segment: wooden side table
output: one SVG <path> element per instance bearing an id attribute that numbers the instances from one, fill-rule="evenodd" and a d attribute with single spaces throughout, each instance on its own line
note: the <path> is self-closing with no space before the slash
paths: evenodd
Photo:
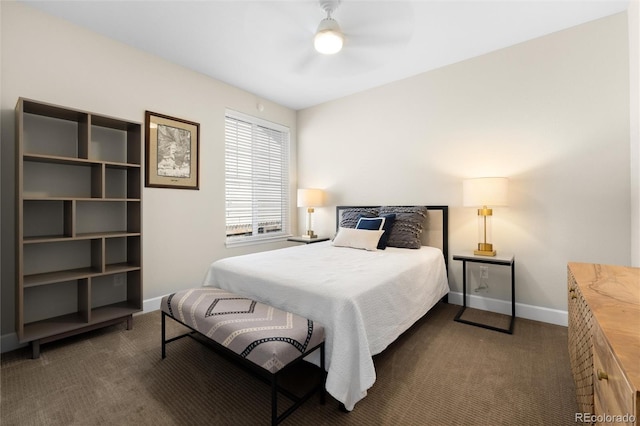
<path id="1" fill-rule="evenodd" d="M 453 260 L 459 260 L 463 262 L 463 305 L 454 319 L 455 321 L 484 328 L 509 334 L 513 334 L 513 330 L 515 317 L 515 259 L 513 254 L 498 254 L 495 256 L 479 256 L 472 253 L 474 252 L 463 252 L 462 254 L 453 254 Z M 467 306 L 467 288 L 466 283 L 467 279 L 466 266 L 467 262 L 505 266 L 511 267 L 511 314 L 510 325 L 506 329 L 462 319 L 461 317 Z"/>

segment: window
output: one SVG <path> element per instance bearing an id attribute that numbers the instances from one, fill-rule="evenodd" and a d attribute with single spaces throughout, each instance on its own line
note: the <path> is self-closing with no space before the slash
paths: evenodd
<path id="1" fill-rule="evenodd" d="M 283 126 L 233 111 L 226 110 L 225 119 L 225 177 L 226 217 L 226 245 L 283 237 L 289 234 L 289 129 Z"/>

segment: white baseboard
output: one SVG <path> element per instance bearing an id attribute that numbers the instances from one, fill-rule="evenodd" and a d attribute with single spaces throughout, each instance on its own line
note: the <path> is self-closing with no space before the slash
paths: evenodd
<path id="1" fill-rule="evenodd" d="M 518 303 L 516 303 L 516 316 L 522 318 L 544 322 L 558 325 L 567 326 L 568 322 L 568 312 Z M 482 297 L 474 295 L 468 295 L 468 307 L 509 315 L 511 312 L 511 305 L 509 301 L 500 300 Z M 3 353 L 27 346 L 27 344 L 20 344 L 15 332 L 0 336 L 0 352 Z M 163 295 L 155 298 L 144 300 L 142 313 L 146 313 L 160 309 L 160 306 Z M 449 303 L 462 305 L 462 293 L 449 292 Z"/>
<path id="2" fill-rule="evenodd" d="M 568 312 L 559 310 L 536 306 L 520 303 L 516 303 L 516 317 L 528 319 L 563 326 L 568 326 Z M 511 314 L 511 301 L 493 299 L 475 295 L 467 295 L 467 306 L 472 308 L 509 315 Z M 463 305 L 462 293 L 454 292 L 450 292 L 448 300 L 451 304 Z"/>
<path id="3" fill-rule="evenodd" d="M 155 298 L 149 299 L 143 301 L 143 312 L 141 313 L 147 313 L 152 311 L 159 310 L 161 306 L 161 301 L 164 296 L 160 296 Z"/>

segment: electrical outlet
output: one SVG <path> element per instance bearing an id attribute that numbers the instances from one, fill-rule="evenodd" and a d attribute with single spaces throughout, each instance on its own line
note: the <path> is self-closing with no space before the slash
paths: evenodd
<path id="1" fill-rule="evenodd" d="M 126 283 L 126 276 L 123 274 L 117 274 L 113 276 L 113 282 L 115 287 L 124 286 Z"/>
<path id="2" fill-rule="evenodd" d="M 482 280 L 488 280 L 489 276 L 489 270 L 488 266 L 480 266 L 480 276 Z"/>
<path id="3" fill-rule="evenodd" d="M 483 291 L 488 291 L 488 276 L 489 278 L 488 266 L 481 266 L 479 267 L 480 275 L 480 281 L 474 291 L 477 292 Z"/>

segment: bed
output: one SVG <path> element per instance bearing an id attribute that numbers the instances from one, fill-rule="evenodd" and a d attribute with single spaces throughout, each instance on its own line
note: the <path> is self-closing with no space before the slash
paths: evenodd
<path id="1" fill-rule="evenodd" d="M 338 206 L 336 210 L 337 235 L 333 240 L 222 259 L 212 262 L 202 285 L 218 287 L 305 317 L 324 325 L 326 334 L 327 391 L 350 411 L 366 395 L 376 378 L 372 356 L 381 352 L 421 317 L 449 292 L 447 273 L 448 245 L 447 238 L 448 206 Z M 389 246 L 384 249 L 357 249 L 344 242 L 344 235 L 371 235 L 367 227 L 381 217 L 388 219 L 383 234 L 387 234 Z M 406 242 L 392 238 L 403 234 L 415 248 L 399 248 Z"/>

